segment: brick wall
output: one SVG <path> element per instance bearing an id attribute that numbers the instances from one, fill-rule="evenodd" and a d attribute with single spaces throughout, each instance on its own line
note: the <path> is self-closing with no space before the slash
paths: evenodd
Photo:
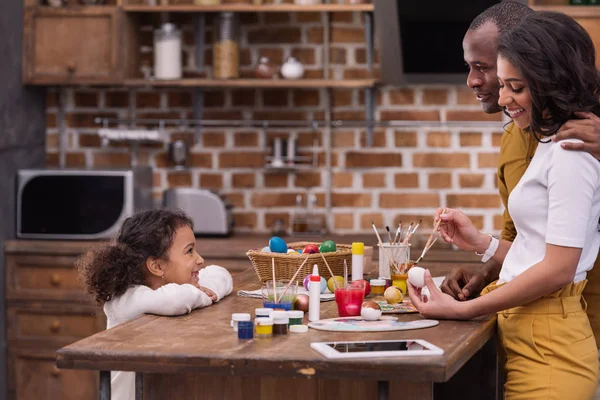
<path id="1" fill-rule="evenodd" d="M 462 86 L 419 86 L 397 88 L 383 87 L 377 94 L 377 119 L 432 121 L 431 127 L 376 129 L 372 148 L 365 147 L 365 129 L 342 128 L 333 130 L 331 183 L 325 167 L 326 149 L 323 132 L 306 129 L 205 129 L 198 143 L 195 139 L 194 130 L 186 127 L 167 129 L 171 140 L 184 139 L 192 146 L 188 170 L 176 171 L 168 159 L 167 146 L 142 146 L 140 160 L 154 167 L 154 195 L 158 202 L 164 189 L 174 187 L 217 189 L 235 205 L 236 230 L 269 232 L 275 218 L 282 218 L 287 225 L 294 210 L 296 194 L 315 193 L 318 201 L 316 213 L 325 214 L 325 188 L 331 187 L 332 212 L 327 215 L 331 230 L 340 233 L 370 230 L 371 220 L 381 227 L 423 217 L 425 229 L 431 226 L 433 212 L 437 206 L 459 207 L 467 211 L 479 227 L 489 231 L 500 230 L 502 207 L 497 193 L 495 169 L 502 130 L 502 115 L 484 115 L 468 89 Z M 126 167 L 129 163 L 128 147 L 116 145 L 103 148 L 97 135 L 98 127 L 93 120 L 97 116 L 129 118 L 130 100 L 135 103 L 135 116 L 139 118 L 192 118 L 192 91 L 179 89 L 136 89 L 132 97 L 124 88 L 72 88 L 68 93 L 67 113 L 68 141 L 67 166 L 72 167 L 105 168 Z M 307 77 L 323 77 L 322 52 L 323 16 L 317 13 L 279 14 L 243 14 L 241 64 L 242 76 L 251 76 L 259 56 L 266 55 L 279 65 L 289 55 L 296 55 L 305 63 Z M 323 90 L 205 90 L 203 116 L 207 119 L 249 119 L 306 120 L 323 118 L 327 93 Z M 338 79 L 368 77 L 362 14 L 334 13 L 332 17 L 331 76 Z M 272 137 L 297 135 L 300 155 L 317 155 L 319 167 L 288 174 L 268 173 L 262 169 Z M 333 119 L 364 119 L 364 95 L 362 90 L 332 90 Z M 56 92 L 48 93 L 47 130 L 47 165 L 58 165 L 58 150 Z M 186 76 L 196 73 L 192 27 L 190 16 L 177 16 L 175 20 L 184 30 Z M 496 128 L 463 128 L 441 129 L 435 125 L 440 121 L 498 121 Z M 151 25 L 141 25 L 142 46 L 150 46 L 152 42 Z M 211 24 L 208 20 L 206 39 L 206 66 L 211 64 Z M 148 47 L 141 47 L 141 57 L 152 60 Z"/>

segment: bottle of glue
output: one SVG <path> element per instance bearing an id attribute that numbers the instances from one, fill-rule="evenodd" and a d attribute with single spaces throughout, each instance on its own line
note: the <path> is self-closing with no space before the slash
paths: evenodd
<path id="1" fill-rule="evenodd" d="M 313 268 L 313 272 L 309 279 L 309 315 L 308 317 L 309 321 L 316 321 L 320 320 L 320 285 L 321 279 L 319 275 L 318 267 L 316 263 Z"/>
<path id="2" fill-rule="evenodd" d="M 360 242 L 353 242 L 351 251 L 352 255 L 352 261 L 351 270 L 352 272 L 351 277 L 352 281 L 355 281 L 363 279 L 364 255 L 364 243 Z"/>

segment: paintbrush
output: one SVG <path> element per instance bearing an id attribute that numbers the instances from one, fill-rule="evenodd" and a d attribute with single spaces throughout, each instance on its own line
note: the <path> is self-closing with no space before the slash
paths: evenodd
<path id="1" fill-rule="evenodd" d="M 375 232 L 378 239 L 379 245 L 388 259 L 392 264 L 395 270 L 398 270 L 398 268 L 396 264 L 392 258 L 387 252 L 383 244 L 380 236 L 374 224 L 374 222 L 372 222 L 372 225 L 373 229 Z"/>
<path id="2" fill-rule="evenodd" d="M 346 287 L 348 283 L 348 271 L 347 262 L 345 258 L 344 261 L 344 287 Z"/>
<path id="3" fill-rule="evenodd" d="M 389 243 L 391 247 L 393 243 L 392 242 L 392 238 L 389 226 L 386 226 L 386 230 L 388 234 L 389 242 Z"/>
<path id="4" fill-rule="evenodd" d="M 401 234 L 402 228 L 402 224 L 400 220 L 396 232 L 394 239 L 394 243 L 398 243 L 399 238 Z"/>
<path id="5" fill-rule="evenodd" d="M 422 253 L 419 257 L 414 263 L 414 265 L 416 265 L 420 262 L 421 262 L 424 257 L 431 247 L 432 247 L 439 237 L 439 235 L 437 235 L 429 245 L 430 246 L 428 246 L 424 248 Z"/>
<path id="6" fill-rule="evenodd" d="M 292 283 L 295 279 L 305 264 L 308 260 L 308 257 L 307 257 L 300 266 L 295 273 L 291 279 L 286 286 L 280 297 L 280 302 L 281 300 L 289 288 Z"/>
<path id="7" fill-rule="evenodd" d="M 409 235 L 411 231 L 411 229 L 414 223 L 412 221 L 407 229 L 406 235 L 403 242 L 404 245 L 408 245 L 409 237 Z"/>
<path id="8" fill-rule="evenodd" d="M 338 289 L 339 288 L 337 282 L 334 275 L 332 271 L 323 254 L 324 253 L 319 253 L 321 256 L 330 274 L 333 279 L 334 285 L 334 289 Z"/>
<path id="9" fill-rule="evenodd" d="M 272 270 L 273 286 L 274 302 L 277 303 L 276 288 L 276 282 L 275 269 L 275 265 L 274 258 L 272 258 Z"/>
<path id="10" fill-rule="evenodd" d="M 407 232 L 407 236 L 405 239 L 405 244 L 409 245 L 408 244 L 417 230 L 422 220 L 420 219 L 418 224 L 413 228 L 408 230 Z"/>
<path id="11" fill-rule="evenodd" d="M 441 222 L 441 217 L 435 224 L 433 229 L 425 245 L 422 253 L 415 263 L 416 264 L 420 261 L 421 261 L 424 256 L 429 249 L 435 242 L 439 236 L 437 233 L 439 226 Z M 446 212 L 446 208 L 444 208 L 441 214 L 443 214 Z M 434 240 L 434 236 L 436 236 L 435 238 Z"/>

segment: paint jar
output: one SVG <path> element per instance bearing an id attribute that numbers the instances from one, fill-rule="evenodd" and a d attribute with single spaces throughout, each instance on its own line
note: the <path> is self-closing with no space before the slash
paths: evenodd
<path id="1" fill-rule="evenodd" d="M 253 339 L 254 331 L 254 323 L 251 321 L 239 321 L 238 324 L 238 339 L 246 340 L 251 339 Z"/>
<path id="2" fill-rule="evenodd" d="M 268 338 L 272 337 L 273 333 L 273 318 L 268 318 L 262 317 L 260 318 L 256 318 L 255 323 L 256 321 L 256 338 Z"/>
<path id="3" fill-rule="evenodd" d="M 410 244 L 406 245 L 402 244 L 395 244 L 383 243 L 383 246 L 379 245 L 379 278 L 383 279 L 386 278 L 390 278 L 392 273 L 394 272 L 394 266 L 400 267 L 403 264 L 407 264 L 410 259 Z M 393 259 L 389 261 L 388 255 Z"/>
<path id="4" fill-rule="evenodd" d="M 304 312 L 298 310 L 288 311 L 289 322 L 289 326 L 296 325 L 301 325 L 303 324 Z"/>
<path id="5" fill-rule="evenodd" d="M 273 312 L 273 308 L 256 308 L 255 311 L 255 317 L 258 318 L 262 317 L 266 318 L 270 317 L 272 312 Z"/>
<path id="6" fill-rule="evenodd" d="M 232 315 L 232 319 L 230 322 L 231 327 L 232 327 L 234 332 L 238 332 L 238 326 L 240 321 L 250 321 L 251 317 L 249 313 L 233 313 Z"/>
<path id="7" fill-rule="evenodd" d="M 371 294 L 373 297 L 378 296 L 383 296 L 386 288 L 386 283 L 385 279 L 371 279 L 370 282 L 371 290 Z"/>
<path id="8" fill-rule="evenodd" d="M 273 328 L 273 334 L 276 335 L 286 335 L 288 332 L 289 317 L 287 315 L 285 316 L 279 316 L 275 318 L 274 317 Z"/>
<path id="9" fill-rule="evenodd" d="M 401 290 L 404 295 L 407 295 L 407 283 L 408 275 L 406 274 L 392 274 L 392 285 L 397 287 Z"/>
<path id="10" fill-rule="evenodd" d="M 264 283 L 261 290 L 263 301 L 263 306 L 275 309 L 279 309 L 287 311 L 291 310 L 296 299 L 298 287 L 298 282 L 292 282 L 288 288 L 289 280 L 277 280 L 274 289 L 273 281 L 269 280 Z"/>

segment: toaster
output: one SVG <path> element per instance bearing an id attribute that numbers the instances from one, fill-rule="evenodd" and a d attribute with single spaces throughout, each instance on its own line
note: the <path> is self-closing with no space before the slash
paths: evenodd
<path id="1" fill-rule="evenodd" d="M 183 211 L 193 220 L 194 226 L 194 234 L 197 236 L 204 236 L 225 237 L 231 235 L 233 226 L 232 206 L 219 195 L 207 190 L 188 188 L 173 188 L 165 191 L 163 195 L 163 204 L 166 209 L 179 209 Z"/>

